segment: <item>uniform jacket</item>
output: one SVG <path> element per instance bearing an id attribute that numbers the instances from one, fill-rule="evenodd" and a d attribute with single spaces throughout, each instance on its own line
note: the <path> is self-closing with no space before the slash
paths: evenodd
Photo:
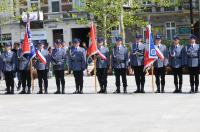
<path id="1" fill-rule="evenodd" d="M 51 62 L 53 66 L 53 69 L 56 70 L 64 70 L 64 67 L 66 59 L 66 53 L 64 49 L 60 48 L 56 48 L 52 50 L 52 53 L 50 57 Z"/>
<path id="2" fill-rule="evenodd" d="M 103 46 L 99 47 L 101 46 L 98 46 L 98 50 L 108 59 L 106 60 L 102 60 L 102 59 L 98 57 L 97 59 L 96 66 L 98 68 L 109 68 L 110 63 L 110 59 L 109 52 L 108 48 Z"/>
<path id="3" fill-rule="evenodd" d="M 2 69 L 4 72 L 11 71 L 15 71 L 16 69 L 16 59 L 15 61 L 16 57 L 16 54 L 14 52 L 10 51 L 11 52 L 4 52 L 1 54 L 2 64 Z"/>
<path id="4" fill-rule="evenodd" d="M 142 43 L 138 44 L 134 43 L 132 45 L 130 57 L 130 62 L 131 66 L 143 66 L 144 64 L 144 58 L 145 48 L 145 44 Z"/>
<path id="5" fill-rule="evenodd" d="M 183 66 L 184 66 L 184 47 L 181 45 L 174 46 L 174 45 L 170 47 L 169 50 L 169 65 L 173 68 L 179 68 Z"/>
<path id="6" fill-rule="evenodd" d="M 45 70 L 46 69 L 46 65 L 48 62 L 45 64 L 43 64 L 38 58 L 35 64 L 35 68 L 38 70 Z M 47 62 L 48 60 L 48 51 L 45 49 L 43 49 L 40 51 L 43 56 L 46 60 Z"/>

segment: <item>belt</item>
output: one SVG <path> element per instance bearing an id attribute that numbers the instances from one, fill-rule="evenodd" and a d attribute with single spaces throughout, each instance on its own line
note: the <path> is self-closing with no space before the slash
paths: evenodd
<path id="1" fill-rule="evenodd" d="M 118 60 L 120 61 L 115 60 L 114 62 L 121 63 L 125 63 L 125 60 Z"/>
<path id="2" fill-rule="evenodd" d="M 171 59 L 182 59 L 182 57 L 174 57 Z"/>

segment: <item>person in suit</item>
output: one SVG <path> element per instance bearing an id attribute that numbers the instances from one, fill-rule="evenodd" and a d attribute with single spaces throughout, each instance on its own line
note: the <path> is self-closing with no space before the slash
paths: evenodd
<path id="1" fill-rule="evenodd" d="M 178 35 L 175 35 L 173 38 L 173 44 L 169 49 L 169 64 L 172 69 L 173 74 L 174 78 L 174 81 L 175 89 L 173 93 L 182 93 L 182 86 L 183 80 L 182 82 L 183 78 L 182 80 L 183 77 L 182 68 L 184 65 L 184 48 L 181 44 L 180 46 L 180 39 Z"/>
<path id="2" fill-rule="evenodd" d="M 20 75 L 21 79 L 20 77 L 22 84 L 22 91 L 18 94 L 31 94 L 31 78 L 30 71 L 29 58 L 29 54 L 23 54 L 21 49 L 19 49 L 18 60 L 19 68 L 18 66 Z M 25 89 L 28 88 L 27 90 Z"/>
<path id="3" fill-rule="evenodd" d="M 47 74 L 46 65 L 48 62 L 45 64 L 37 57 L 39 56 L 36 56 L 36 61 L 35 66 L 37 70 L 38 78 L 39 90 L 38 94 L 43 94 L 43 90 L 42 87 L 44 81 L 44 93 L 47 94 L 48 94 L 48 79 Z M 38 49 L 38 50 L 46 60 L 47 62 L 48 60 L 48 52 L 45 48 L 44 50 L 44 42 L 40 41 L 39 41 L 37 45 Z"/>
<path id="4" fill-rule="evenodd" d="M 51 59 L 51 63 L 53 66 L 53 68 L 56 80 L 57 91 L 53 94 L 61 94 L 60 85 L 61 83 L 62 90 L 62 94 L 65 94 L 65 84 L 64 71 L 64 67 L 66 60 L 66 53 L 64 49 L 62 47 L 62 41 L 59 39 L 55 41 L 55 46 L 54 44 L 55 48 L 52 51 L 51 57 L 50 61 Z"/>
<path id="5" fill-rule="evenodd" d="M 4 94 L 14 94 L 14 76 L 16 68 L 16 55 L 12 50 L 11 52 L 12 44 L 9 42 L 5 44 L 5 53 L 4 51 L 1 55 L 2 63 L 2 69 L 4 73 L 5 77 L 6 86 L 7 88 L 7 92 Z"/>
<path id="6" fill-rule="evenodd" d="M 136 39 L 135 43 L 132 44 L 131 52 L 130 57 L 130 63 L 131 67 L 134 71 L 135 77 L 137 88 L 137 90 L 133 93 L 145 93 L 144 88 L 145 80 L 144 63 L 144 58 L 145 48 L 145 44 L 142 43 L 142 35 L 136 35 Z"/>
<path id="7" fill-rule="evenodd" d="M 163 55 L 164 56 L 164 60 L 161 60 L 158 56 L 158 58 L 154 63 L 155 74 L 156 80 L 157 89 L 156 93 L 161 93 L 159 92 L 164 93 L 165 91 L 164 92 L 165 82 L 165 68 L 168 64 L 168 52 L 167 47 L 163 44 L 161 44 L 161 39 L 160 35 L 157 34 L 155 38 L 155 45 L 160 51 Z"/>
<path id="8" fill-rule="evenodd" d="M 20 50 L 19 52 L 20 47 L 19 49 L 20 43 L 19 42 L 15 42 L 12 50 L 16 55 L 16 60 L 15 58 L 16 62 L 16 76 L 18 80 L 18 84 L 17 89 L 19 91 L 21 87 L 21 83 L 22 84 L 19 70 L 19 68 L 18 59 Z"/>
<path id="9" fill-rule="evenodd" d="M 190 41 L 189 39 L 189 44 L 185 46 L 185 53 L 186 51 L 185 58 L 185 66 L 188 67 L 189 72 L 190 76 L 190 84 L 191 88 L 190 93 L 198 93 L 199 79 L 199 70 L 200 62 L 199 64 L 200 58 L 200 48 L 199 44 L 196 43 L 196 41 L 197 37 L 193 35 L 192 35 L 189 37 Z"/>
<path id="10" fill-rule="evenodd" d="M 104 60 L 99 57 L 97 57 L 96 65 L 97 71 L 97 76 L 100 86 L 100 91 L 97 93 L 107 93 L 107 73 L 109 66 L 110 62 L 109 64 L 110 60 L 109 62 L 110 58 L 109 60 L 110 56 L 109 55 L 109 50 L 108 48 L 104 46 L 104 39 L 102 38 L 98 38 L 98 49 L 106 58 L 106 60 Z"/>
<path id="11" fill-rule="evenodd" d="M 86 68 L 86 52 L 84 48 L 80 47 L 80 40 L 76 38 L 73 41 L 73 45 L 70 50 L 69 57 L 69 67 L 73 72 L 75 80 L 76 89 L 74 93 L 75 94 L 83 94 L 83 72 Z"/>
<path id="12" fill-rule="evenodd" d="M 120 76 L 122 76 L 123 88 L 124 86 L 123 92 L 126 93 L 127 93 L 127 82 L 126 73 L 128 66 L 128 61 L 129 59 L 128 54 L 128 50 L 126 46 L 122 45 L 122 39 L 121 37 L 117 37 L 116 40 L 116 44 L 112 51 L 112 58 L 111 62 L 112 67 L 114 70 L 115 75 L 116 79 L 116 83 L 115 83 L 117 88 L 115 92 L 113 93 L 120 93 Z"/>

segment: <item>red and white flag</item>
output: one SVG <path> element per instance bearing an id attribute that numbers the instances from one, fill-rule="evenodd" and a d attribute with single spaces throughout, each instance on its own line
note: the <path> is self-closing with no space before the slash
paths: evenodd
<path id="1" fill-rule="evenodd" d="M 29 41 L 30 37 L 30 22 L 31 21 L 27 22 L 26 27 L 24 38 L 23 44 L 21 45 L 22 53 L 25 54 L 30 53 L 30 39 Z"/>
<path id="2" fill-rule="evenodd" d="M 146 41 L 148 45 L 148 50 L 145 51 L 144 60 L 144 70 L 150 67 L 151 67 L 151 66 L 158 58 L 162 61 L 164 61 L 164 56 L 163 54 L 158 47 L 154 45 L 153 35 L 151 31 L 151 25 L 147 25 L 146 30 Z"/>
<path id="3" fill-rule="evenodd" d="M 105 55 L 100 52 L 97 47 L 96 40 L 96 29 L 93 22 L 91 23 L 90 34 L 90 44 L 88 49 L 87 52 L 88 57 L 92 57 L 90 56 L 97 54 L 101 59 L 106 60 L 107 59 Z"/>

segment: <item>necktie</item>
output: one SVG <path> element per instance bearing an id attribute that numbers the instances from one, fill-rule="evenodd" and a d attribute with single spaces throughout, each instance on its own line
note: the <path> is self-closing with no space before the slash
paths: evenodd
<path id="1" fill-rule="evenodd" d="M 118 50 L 119 52 L 120 48 L 118 45 Z"/>

